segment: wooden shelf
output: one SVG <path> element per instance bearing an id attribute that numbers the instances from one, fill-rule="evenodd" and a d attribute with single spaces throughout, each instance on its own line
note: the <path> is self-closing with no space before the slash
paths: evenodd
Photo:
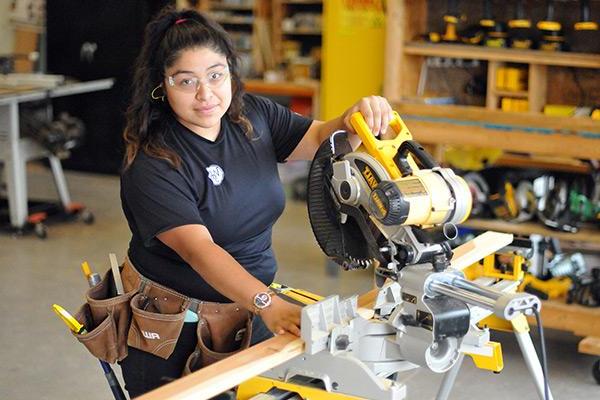
<path id="1" fill-rule="evenodd" d="M 505 151 L 546 156 L 557 156 L 581 159 L 600 159 L 600 122 L 588 118 L 552 117 L 534 113 L 525 113 L 505 112 L 469 106 L 438 106 L 398 102 L 393 104 L 393 108 L 399 113 L 416 140 L 424 144 L 434 144 L 462 145 L 483 148 L 497 148 Z"/>
<path id="2" fill-rule="evenodd" d="M 500 48 L 496 49 L 484 47 L 454 44 L 436 44 L 420 42 L 409 42 L 404 45 L 404 53 L 409 55 L 432 56 L 455 58 L 485 60 L 489 61 L 508 62 L 557 66 L 587 68 L 600 68 L 600 55 L 583 53 L 561 52 L 552 52 L 537 50 L 528 50 L 508 49 Z"/>
<path id="3" fill-rule="evenodd" d="M 322 31 L 317 29 L 305 29 L 299 28 L 301 29 L 283 30 L 282 29 L 282 33 L 286 35 L 313 35 L 318 36 L 322 34 Z"/>
<path id="4" fill-rule="evenodd" d="M 319 85 L 318 82 L 308 82 L 304 83 L 288 82 L 268 82 L 261 80 L 244 80 L 245 91 L 258 94 L 287 96 L 300 97 L 312 97 L 318 94 L 318 89 Z"/>
<path id="5" fill-rule="evenodd" d="M 541 223 L 529 222 L 516 223 L 498 220 L 470 219 L 462 224 L 462 226 L 482 230 L 488 230 L 525 235 L 536 234 L 553 237 L 561 240 L 575 242 L 586 242 L 600 244 L 600 229 L 581 229 L 576 233 L 570 233 L 552 230 L 543 226 Z"/>
<path id="6" fill-rule="evenodd" d="M 503 154 L 500 158 L 493 163 L 494 167 L 498 166 L 511 167 L 548 170 L 560 172 L 565 172 L 587 174 L 591 172 L 590 164 L 576 159 L 572 159 L 553 157 L 540 157 L 518 154 L 508 152 Z"/>
<path id="7" fill-rule="evenodd" d="M 254 22 L 241 19 L 229 18 L 215 18 L 215 21 L 221 24 L 234 25 L 243 25 L 252 26 Z"/>
<path id="8" fill-rule="evenodd" d="M 526 91 L 515 91 L 501 90 L 495 89 L 494 92 L 496 96 L 504 97 L 519 98 L 528 98 L 530 94 Z"/>

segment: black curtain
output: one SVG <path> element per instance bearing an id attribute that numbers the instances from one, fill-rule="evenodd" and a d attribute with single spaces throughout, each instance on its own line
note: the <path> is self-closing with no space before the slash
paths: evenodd
<path id="1" fill-rule="evenodd" d="M 85 140 L 82 146 L 72 151 L 71 157 L 63 162 L 63 166 L 68 169 L 114 174 L 119 172 L 124 151 L 122 136 L 124 125 L 124 113 L 129 100 L 133 64 L 142 44 L 144 28 L 153 15 L 166 5 L 174 1 L 156 0 L 46 0 L 47 31 L 47 72 L 64 75 L 82 81 L 106 78 L 115 78 L 114 87 L 108 90 L 58 98 L 53 101 L 55 115 L 65 111 L 83 120 L 86 130 Z"/>

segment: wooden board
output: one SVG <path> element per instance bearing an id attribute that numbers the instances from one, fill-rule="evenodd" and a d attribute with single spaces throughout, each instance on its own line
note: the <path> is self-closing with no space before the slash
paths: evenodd
<path id="1" fill-rule="evenodd" d="M 598 337 L 587 337 L 580 341 L 578 345 L 578 351 L 581 353 L 600 356 L 600 333 L 598 333 Z"/>
<path id="2" fill-rule="evenodd" d="M 201 400 L 208 399 L 249 379 L 302 354 L 304 350 L 304 343 L 302 339 L 289 334 L 277 336 L 187 376 L 177 380 L 137 398 L 141 400 L 162 400 L 166 399 L 183 400 Z M 455 249 L 452 266 L 459 269 L 474 262 L 504 246 L 510 236 L 512 242 L 512 235 L 503 234 L 492 232 L 486 232 L 473 240 L 462 245 Z M 366 308 L 372 307 L 379 289 L 374 289 L 358 297 L 358 306 Z"/>
<path id="3" fill-rule="evenodd" d="M 549 133 L 575 134 L 577 132 L 587 132 L 600 134 L 600 121 L 595 121 L 589 118 L 562 117 L 548 116 L 537 113 L 528 113 L 508 112 L 496 110 L 487 110 L 477 106 L 439 105 L 413 104 L 406 102 L 395 102 L 392 107 L 401 115 L 426 117 L 462 121 L 468 121 L 472 126 L 476 123 L 483 127 L 496 125 L 505 129 L 511 128 L 512 130 L 537 128 L 542 129 L 547 129 Z"/>
<path id="4" fill-rule="evenodd" d="M 559 155 L 567 157 L 586 159 L 600 159 L 600 139 L 590 138 L 582 136 L 566 134 L 543 134 L 516 130 L 498 129 L 489 129 L 481 126 L 469 125 L 460 125 L 450 122 L 442 122 L 426 121 L 406 118 L 404 121 L 416 140 L 425 144 L 444 144 L 461 145 L 486 148 L 495 148 L 503 150 L 523 153 L 554 156 Z"/>
<path id="5" fill-rule="evenodd" d="M 477 262 L 486 256 L 495 252 L 509 245 L 513 240 L 513 235 L 510 234 L 489 231 L 480 235 L 474 239 L 460 246 L 453 250 L 454 255 L 451 261 L 450 267 L 457 270 L 461 270 Z"/>
<path id="6" fill-rule="evenodd" d="M 261 80 L 245 80 L 244 84 L 246 92 L 268 95 L 276 95 L 298 97 L 307 97 L 311 98 L 318 93 L 318 82 L 311 83 L 279 82 L 268 82 Z"/>
<path id="7" fill-rule="evenodd" d="M 461 225 L 472 228 L 483 230 L 492 230 L 524 235 L 538 234 L 555 238 L 566 241 L 575 242 L 584 242 L 600 244 L 600 230 L 596 229 L 582 229 L 576 233 L 571 233 L 558 231 L 547 228 L 540 223 L 528 222 L 513 223 L 500 220 L 470 219 Z"/>
<path id="8" fill-rule="evenodd" d="M 600 55 L 594 54 L 563 52 L 551 52 L 539 50 L 525 50 L 501 48 L 492 48 L 488 47 L 451 44 L 436 44 L 421 42 L 409 42 L 404 47 L 404 51 L 408 54 L 426 56 L 434 56 L 456 58 L 533 64 L 555 66 L 559 66 L 587 68 L 600 68 Z"/>

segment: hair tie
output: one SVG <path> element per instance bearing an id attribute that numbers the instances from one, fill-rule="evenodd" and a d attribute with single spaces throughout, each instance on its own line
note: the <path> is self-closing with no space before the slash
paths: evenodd
<path id="1" fill-rule="evenodd" d="M 179 18 L 181 19 L 177 19 L 175 22 L 175 25 L 182 23 L 188 20 L 186 19 L 188 18 Z"/>

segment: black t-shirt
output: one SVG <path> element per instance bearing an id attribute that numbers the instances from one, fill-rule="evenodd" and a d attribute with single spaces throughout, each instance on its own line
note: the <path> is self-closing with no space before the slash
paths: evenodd
<path id="1" fill-rule="evenodd" d="M 182 159 L 182 167 L 175 169 L 166 161 L 138 153 L 133 163 L 121 176 L 121 194 L 122 206 L 132 233 L 128 254 L 133 263 L 144 276 L 189 296 L 208 301 L 226 302 L 230 301 L 209 285 L 175 252 L 156 238 L 159 233 L 187 224 L 200 224 L 206 226 L 215 242 L 235 258 L 248 272 L 267 285 L 273 281 L 277 267 L 272 248 L 272 226 L 284 210 L 285 197 L 277 170 L 277 162 L 284 162 L 300 141 L 312 122 L 265 98 L 246 94 L 244 98 L 244 113 L 254 128 L 254 139 L 247 138 L 240 127 L 226 117 L 222 119 L 220 132 L 214 143 L 195 134 L 171 117 L 165 125 L 165 141 Z"/>

